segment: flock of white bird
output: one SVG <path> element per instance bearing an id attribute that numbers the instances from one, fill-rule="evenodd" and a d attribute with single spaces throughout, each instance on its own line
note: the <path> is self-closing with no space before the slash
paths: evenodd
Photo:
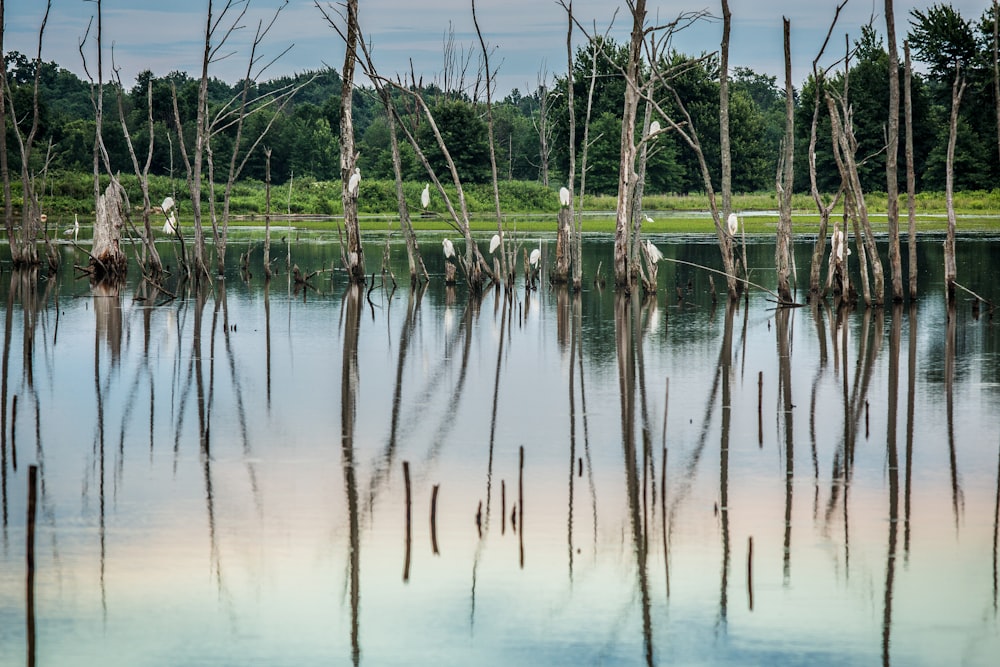
<path id="1" fill-rule="evenodd" d="M 175 202 L 170 195 L 162 201 L 160 208 L 166 218 L 163 228 L 163 234 L 173 235 L 176 231 Z M 355 167 L 348 183 L 348 193 L 357 198 L 361 177 L 360 168 Z M 653 243 L 648 239 L 643 243 L 648 256 L 652 262 L 660 262 L 664 256 Z M 730 213 L 727 219 L 727 230 L 731 236 L 735 236 L 739 227 L 739 220 L 736 213 Z M 559 189 L 559 199 L 561 207 L 570 207 L 572 193 L 564 186 Z M 450 239 L 446 238 L 442 241 L 443 251 L 446 259 L 456 257 L 454 245 Z M 529 255 L 529 263 L 533 268 L 537 268 L 541 258 L 541 240 L 538 247 L 533 249 Z M 421 206 L 425 211 L 430 205 L 430 186 L 426 183 L 420 195 Z M 75 243 L 77 241 L 80 227 L 78 217 L 74 214 L 74 225 L 63 232 L 67 236 L 72 235 Z M 838 259 L 842 259 L 844 251 L 843 241 L 838 239 L 835 232 L 832 247 Z M 492 256 L 501 244 L 500 234 L 494 234 L 490 241 L 489 251 Z M 650 136 L 657 134 L 661 129 L 658 122 L 653 121 L 650 126 Z M 643 214 L 645 222 L 652 223 L 653 219 L 647 214 Z"/>

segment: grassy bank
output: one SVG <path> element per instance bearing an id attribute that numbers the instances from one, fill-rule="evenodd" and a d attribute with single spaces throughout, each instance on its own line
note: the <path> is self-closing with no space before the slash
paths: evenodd
<path id="1" fill-rule="evenodd" d="M 341 216 L 340 181 L 318 181 L 302 178 L 271 188 L 271 211 L 276 221 L 292 217 L 297 228 L 333 229 L 335 217 Z M 501 207 L 508 223 L 525 232 L 553 231 L 558 208 L 557 185 L 548 188 L 536 182 L 510 181 L 499 184 Z M 644 210 L 655 222 L 644 225 L 644 230 L 656 233 L 712 232 L 707 195 L 652 194 L 644 197 Z M 59 224 L 77 214 L 85 221 L 93 215 L 93 185 L 89 174 L 64 173 L 49 175 L 42 200 L 43 210 Z M 364 229 L 386 229 L 389 221 L 398 218 L 394 182 L 364 179 L 359 190 L 359 211 Z M 954 201 L 961 228 L 987 231 L 1000 229 L 1000 190 L 955 193 Z M 733 195 L 733 208 L 740 214 L 747 233 L 773 233 L 777 221 L 775 192 Z M 267 201 L 264 183 L 247 181 L 237 184 L 231 198 L 231 210 L 242 225 L 262 225 Z M 404 192 L 418 230 L 449 230 L 447 210 L 438 192 L 432 192 L 431 205 L 425 213 L 419 207 L 421 182 L 404 183 Z M 467 205 L 476 231 L 496 229 L 492 185 L 476 184 L 463 187 Z M 584 210 L 583 225 L 586 231 L 614 231 L 615 196 L 589 194 L 577 208 Z M 944 229 L 946 208 L 944 193 L 919 193 L 915 201 L 920 230 Z M 189 219 L 191 208 L 183 178 L 152 177 L 150 185 L 152 203 L 156 204 L 169 194 L 179 201 L 182 224 Z M 815 229 L 819 219 L 811 196 L 797 193 L 792 199 L 796 231 Z M 865 196 L 875 229 L 885 229 L 886 194 L 875 192 Z M 141 191 L 134 176 L 121 176 L 133 208 L 141 206 Z M 19 182 L 12 186 L 14 207 L 21 207 Z M 901 199 L 901 222 L 905 228 L 906 211 L 905 196 Z M 202 196 L 206 214 L 208 190 L 205 186 Z M 454 187 L 448 186 L 449 196 L 457 203 Z M 222 187 L 215 194 L 221 206 Z M 842 212 L 841 208 L 833 213 L 838 220 Z"/>

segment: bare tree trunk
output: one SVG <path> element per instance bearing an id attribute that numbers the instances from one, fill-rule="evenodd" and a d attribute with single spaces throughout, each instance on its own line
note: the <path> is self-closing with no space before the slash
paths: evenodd
<path id="1" fill-rule="evenodd" d="M 911 301 L 917 298 L 917 262 L 915 200 L 915 177 L 912 111 L 911 78 L 912 73 L 909 44 L 904 41 L 904 107 L 905 129 L 906 169 L 908 221 L 909 293 Z"/>
<path id="2" fill-rule="evenodd" d="M 125 205 L 122 198 L 124 191 L 118 181 L 112 180 L 102 195 L 97 198 L 93 243 L 90 266 L 94 281 L 98 283 L 104 282 L 115 283 L 125 279 L 127 268 L 127 258 L 121 246 L 121 231 L 123 226 Z"/>
<path id="3" fill-rule="evenodd" d="M 347 268 L 349 279 L 353 284 L 365 284 L 365 268 L 357 211 L 357 192 L 350 192 L 349 183 L 352 175 L 356 174 L 358 155 L 355 150 L 352 111 L 353 83 L 357 52 L 358 30 L 358 0 L 346 0 L 347 16 L 346 49 L 342 78 L 340 134 L 341 132 L 340 161 L 342 181 L 342 197 L 345 225 L 347 236 Z"/>
<path id="4" fill-rule="evenodd" d="M 731 26 L 731 13 L 729 7 L 728 0 L 722 0 L 723 32 L 720 50 L 720 146 L 722 217 L 726 219 L 731 211 L 731 192 L 732 188 L 729 107 L 729 81 L 728 76 L 729 46 Z"/>
<path id="5" fill-rule="evenodd" d="M 957 65 L 953 82 L 951 98 L 951 107 L 946 164 L 946 201 L 948 224 L 944 250 L 945 278 L 947 301 L 952 304 L 955 299 L 955 285 L 957 274 L 955 254 L 955 242 L 956 220 L 953 198 L 954 180 L 954 154 L 957 135 L 958 114 L 962 96 L 966 85 L 965 78 Z"/>
<path id="6" fill-rule="evenodd" d="M 271 156 L 272 152 L 271 148 L 265 148 L 265 238 L 263 252 L 263 268 L 266 282 L 270 280 L 272 276 L 270 257 L 271 231 L 270 229 L 271 217 Z"/>
<path id="7" fill-rule="evenodd" d="M 995 110 L 996 115 L 998 156 L 1000 156 L 1000 2 L 993 0 L 993 42 L 992 46 L 993 62 L 993 75 Z"/>
<path id="8" fill-rule="evenodd" d="M 598 43 L 596 38 L 591 38 L 592 51 L 591 55 L 592 67 L 589 84 L 582 146 L 580 191 L 579 195 L 580 209 L 582 209 L 584 200 L 587 170 L 587 159 L 589 147 L 589 133 L 597 71 Z M 582 211 L 576 212 L 575 229 L 575 240 L 574 289 L 578 291 L 582 288 Z M 571 155 L 575 155 L 575 142 L 571 142 Z M 571 126 L 575 132 L 575 119 Z M 572 201 L 570 206 L 576 206 Z"/>
<path id="9" fill-rule="evenodd" d="M 567 12 L 568 22 L 566 42 L 568 71 L 567 79 L 568 143 L 569 164 L 568 168 L 567 189 L 570 195 L 568 206 L 561 206 L 558 216 L 558 228 L 555 266 L 549 278 L 554 283 L 568 283 L 576 255 L 573 235 L 576 156 L 575 141 L 576 134 L 572 43 L 573 25 L 572 2 L 562 4 Z"/>
<path id="10" fill-rule="evenodd" d="M 548 119 L 548 92 L 546 82 L 540 72 L 538 78 L 539 115 L 535 126 L 539 136 L 540 175 L 543 186 L 549 187 L 549 161 L 551 149 L 549 143 L 552 131 Z M 568 77 L 572 77 L 571 70 Z"/>
<path id="11" fill-rule="evenodd" d="M 163 265 L 155 244 L 152 226 L 150 221 L 151 205 L 149 190 L 149 171 L 153 155 L 154 143 L 154 128 L 152 108 L 152 81 L 147 82 L 147 126 L 149 137 L 145 164 L 140 167 L 127 124 L 122 92 L 123 88 L 119 78 L 117 89 L 117 95 L 119 118 L 125 140 L 136 176 L 141 188 L 143 196 L 143 232 L 142 237 L 144 252 L 142 264 L 144 274 L 154 282 L 159 282 L 163 274 Z"/>
<path id="12" fill-rule="evenodd" d="M 416 284 L 422 275 L 425 282 L 429 280 L 429 276 L 423 261 L 419 246 L 403 191 L 402 161 L 398 138 L 397 116 L 391 111 L 391 98 L 387 90 L 381 85 L 379 92 L 387 108 L 390 131 L 391 146 L 398 207 L 400 215 L 400 225 L 403 231 L 406 245 L 411 286 Z"/>
<path id="13" fill-rule="evenodd" d="M 789 281 L 790 271 L 790 249 L 792 229 L 791 212 L 791 204 L 793 181 L 794 113 L 794 103 L 791 73 L 790 38 L 790 21 L 783 17 L 783 32 L 785 67 L 786 125 L 782 155 L 779 161 L 779 173 L 777 181 L 777 191 L 779 203 L 779 218 L 775 254 L 777 274 L 777 289 L 780 302 L 792 303 L 793 299 Z"/>
<path id="14" fill-rule="evenodd" d="M 641 57 L 646 9 L 645 0 L 635 0 L 634 5 L 630 5 L 633 21 L 626 74 L 620 143 L 620 160 L 618 190 L 616 213 L 616 226 L 614 252 L 614 263 L 615 285 L 627 293 L 630 289 L 629 254 L 631 223 L 635 186 L 637 179 L 635 172 L 636 151 L 635 138 L 635 127 L 639 94 L 639 66 Z"/>
<path id="15" fill-rule="evenodd" d="M 900 95 L 899 74 L 899 61 L 896 40 L 893 7 L 893 0 L 884 0 L 889 62 L 889 106 L 888 111 L 886 169 L 887 189 L 887 208 L 889 247 L 889 257 L 891 269 L 892 298 L 895 303 L 903 300 L 902 272 L 900 253 L 898 191 L 898 171 L 899 99 Z"/>
<path id="16" fill-rule="evenodd" d="M 497 228 L 497 233 L 500 238 L 500 256 L 501 274 L 508 286 L 512 286 L 514 279 L 514 271 L 508 271 L 506 247 L 503 220 L 500 204 L 497 167 L 496 160 L 492 98 L 493 81 L 489 61 L 489 53 L 476 17 L 475 0 L 471 0 L 473 20 L 482 51 L 485 71 L 486 105 L 489 152 Z M 572 79 L 571 73 L 568 78 Z"/>
<path id="17" fill-rule="evenodd" d="M 0 130 L 0 177 L 2 181 L 4 208 L 4 225 L 12 254 L 15 246 L 12 195 L 7 149 L 7 95 L 8 85 L 6 73 L 7 72 L 6 53 L 4 46 L 4 31 L 1 27 L 5 25 L 5 5 L 4 0 L 0 0 Z"/>

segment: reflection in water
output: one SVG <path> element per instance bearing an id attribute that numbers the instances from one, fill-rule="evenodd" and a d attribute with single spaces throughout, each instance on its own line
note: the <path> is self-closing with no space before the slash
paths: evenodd
<path id="1" fill-rule="evenodd" d="M 929 298 L 907 312 L 853 311 L 818 302 L 808 311 L 772 311 L 763 296 L 713 310 L 709 295 L 693 290 L 680 307 L 598 291 L 537 290 L 528 305 L 517 292 L 488 304 L 433 282 L 399 299 L 342 287 L 341 274 L 303 299 L 233 279 L 159 294 L 149 286 L 100 293 L 66 278 L 43 282 L 6 273 L 0 462 L 4 519 L 0 579 L 0 655 L 21 655 L 28 643 L 24 566 L 27 466 L 40 466 L 34 610 L 40 663 L 122 665 L 267 663 L 644 664 L 947 664 L 992 665 L 1000 642 L 997 608 L 1000 454 L 981 435 L 998 431 L 997 331 Z M 896 417 L 902 418 L 902 335 L 908 335 L 905 460 Z M 430 550 L 407 511 L 431 501 Z M 775 447 L 758 447 L 753 430 L 776 415 Z M 296 257 L 308 272 L 327 263 L 322 245 Z M 742 586 L 744 543 L 748 605 L 731 605 L 730 590 Z M 517 534 L 490 529 L 497 516 L 513 510 Z M 272 297 L 288 310 L 287 324 L 271 320 Z M 667 377 L 670 385 L 670 466 L 667 462 Z M 743 306 L 740 341 L 733 327 Z M 813 320 L 795 328 L 796 312 Z M 361 317 L 375 319 L 361 336 Z M 339 428 L 341 448 L 328 446 Z"/>
<path id="2" fill-rule="evenodd" d="M 360 314 L 363 286 L 353 283 L 348 286 L 344 300 L 346 313 L 343 330 L 344 345 L 343 349 L 341 387 L 341 459 L 345 485 L 349 530 L 349 561 L 348 570 L 351 617 L 350 630 L 352 663 L 357 666 L 360 662 L 359 622 L 360 612 L 360 539 L 358 489 L 354 448 L 355 425 L 358 387 L 359 383 L 358 354 L 358 345 L 360 326 Z"/>
<path id="3" fill-rule="evenodd" d="M 646 526 L 642 515 L 635 435 L 636 366 L 641 364 L 641 329 L 639 325 L 639 310 L 637 301 L 618 291 L 615 295 L 615 321 L 623 452 L 626 481 L 626 490 L 633 551 L 636 562 L 636 584 L 640 598 L 645 660 L 648 665 L 654 664 L 654 658 L 647 565 L 647 547 Z M 644 395 L 644 387 L 640 387 L 640 392 Z"/>
<path id="4" fill-rule="evenodd" d="M 892 308 L 888 379 L 887 439 L 886 444 L 888 464 L 889 490 L 889 506 L 888 541 L 884 590 L 882 646 L 882 664 L 886 667 L 890 664 L 890 641 L 893 616 L 893 592 L 895 571 L 898 522 L 899 471 L 897 445 L 897 421 L 899 370 L 899 359 L 902 319 L 902 303 L 894 303 Z"/>
<path id="5" fill-rule="evenodd" d="M 789 586 L 791 578 L 791 552 L 794 473 L 794 438 L 791 361 L 791 321 L 793 308 L 778 308 L 775 313 L 775 329 L 777 342 L 779 390 L 779 419 L 783 436 L 782 441 L 785 454 L 785 496 L 783 562 L 783 585 Z"/>

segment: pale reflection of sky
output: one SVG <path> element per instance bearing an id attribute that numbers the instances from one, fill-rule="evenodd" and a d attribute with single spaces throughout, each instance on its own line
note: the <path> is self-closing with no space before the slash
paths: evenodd
<path id="1" fill-rule="evenodd" d="M 645 334 L 635 388 L 636 447 L 647 431 L 656 480 L 637 480 L 650 522 L 645 567 L 638 567 L 623 446 L 613 292 L 587 289 L 582 297 L 586 431 L 582 422 L 580 360 L 572 355 L 570 327 L 559 327 L 557 293 L 517 291 L 512 316 L 491 291 L 471 314 L 463 287 L 451 302 L 439 282 L 425 293 L 407 332 L 408 291 L 363 300 L 358 322 L 356 421 L 353 436 L 359 539 L 357 639 L 362 664 L 637 664 L 650 653 L 657 664 L 869 664 L 882 660 L 889 539 L 896 539 L 889 613 L 891 663 L 991 665 L 1000 643 L 993 585 L 999 418 L 995 329 L 960 312 L 951 434 L 943 384 L 945 311 L 934 291 L 921 301 L 916 317 L 916 373 L 909 372 L 910 311 L 901 310 L 895 449 L 899 462 L 898 522 L 890 523 L 888 393 L 894 312 L 846 315 L 847 343 L 822 312 L 827 362 L 821 367 L 817 320 L 809 307 L 790 311 L 792 449 L 786 447 L 780 397 L 776 314 L 759 295 L 733 313 L 726 506 L 722 506 L 720 442 L 724 383 L 718 373 L 726 310 L 697 295 L 678 308 L 672 282 L 658 297 L 659 323 Z M 120 346 L 94 334 L 97 302 L 72 281 L 61 282 L 59 304 L 40 311 L 34 331 L 32 383 L 24 372 L 24 309 L 14 301 L 8 362 L 8 420 L 17 394 L 15 472 L 8 443 L 5 483 L 7 517 L 0 553 L 0 656 L 14 665 L 24 656 L 24 488 L 28 463 L 41 464 L 36 612 L 39 664 L 345 664 L 352 659 L 351 526 L 341 436 L 346 327 L 342 286 L 289 298 L 282 283 L 272 284 L 267 315 L 262 291 L 233 279 L 222 296 L 198 303 L 186 298 L 149 308 L 124 295 Z M 848 495 L 835 481 L 845 435 L 844 394 L 859 395 L 854 458 Z M 403 581 L 405 539 L 402 461 L 410 462 L 413 522 L 409 581 Z M 660 503 L 665 389 L 669 377 L 666 554 Z M 509 519 L 518 497 L 519 447 L 525 451 L 523 549 Z M 912 459 L 906 466 L 908 388 L 914 383 Z M 437 556 L 431 551 L 430 498 L 437 483 Z M 751 536 L 754 608 L 747 603 L 747 559 Z M 870 351 L 882 333 L 867 382 L 860 347 Z M 570 440 L 570 374 L 576 402 L 575 442 Z M 206 448 L 199 447 L 199 423 L 210 424 Z M 401 381 L 398 421 L 393 425 L 397 376 Z M 481 502 L 485 532 L 479 539 L 475 517 Z M 762 422 L 758 423 L 758 373 L 762 373 Z"/>

